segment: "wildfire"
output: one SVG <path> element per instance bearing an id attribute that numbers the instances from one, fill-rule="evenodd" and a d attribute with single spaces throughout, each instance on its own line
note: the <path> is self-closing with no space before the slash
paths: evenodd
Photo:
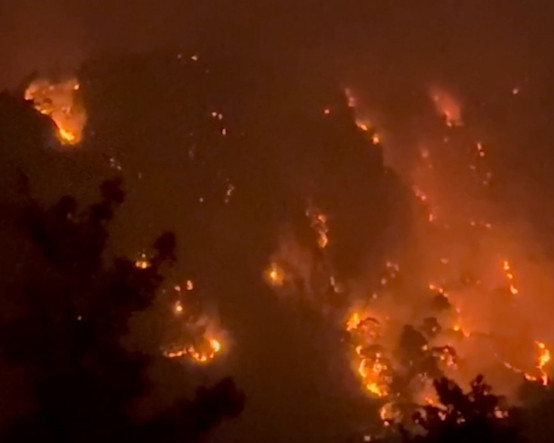
<path id="1" fill-rule="evenodd" d="M 340 288 L 352 303 L 348 317 L 341 317 L 353 371 L 363 390 L 370 395 L 390 401 L 387 409 L 402 409 L 402 404 L 439 404 L 434 397 L 433 379 L 445 375 L 463 385 L 482 371 L 486 377 L 495 374 L 501 364 L 515 372 L 498 388 L 509 396 L 523 377 L 545 385 L 549 383 L 548 368 L 552 357 L 544 342 L 538 342 L 524 369 L 519 369 L 520 356 L 514 354 L 522 337 L 511 327 L 529 323 L 530 305 L 516 312 L 517 299 L 505 304 L 502 291 L 498 291 L 499 283 L 515 295 L 521 292 L 512 262 L 499 255 L 499 251 L 512 250 L 501 222 L 489 208 L 488 193 L 492 175 L 487 169 L 488 145 L 474 138 L 468 140 L 469 128 L 441 129 L 437 134 L 422 138 L 414 147 L 420 149 L 416 167 L 410 164 L 407 182 L 413 193 L 413 220 L 417 221 L 416 228 L 408 234 L 410 251 L 390 251 L 403 266 L 387 260 L 385 269 L 376 269 L 374 274 L 338 284 L 335 278 L 340 278 L 330 257 L 324 254 L 302 254 L 303 248 L 283 242 L 282 248 L 287 254 L 273 254 L 264 275 L 270 286 L 281 286 L 301 275 L 312 293 L 322 294 L 329 290 L 327 281 Z M 431 88 L 430 95 L 437 112 L 449 128 L 463 126 L 462 109 L 458 99 L 444 89 Z M 325 214 L 313 207 L 305 211 L 321 249 L 329 246 L 328 222 L 336 214 Z M 357 100 L 349 89 L 345 93 L 356 126 L 369 143 L 378 144 L 382 141 L 367 119 L 358 115 Z M 497 348 L 513 359 L 514 365 L 503 360 L 497 353 Z M 390 420 L 391 412 L 383 410 L 383 420 Z M 323 115 L 333 115 L 334 110 L 323 108 Z M 513 256 L 515 264 L 524 258 Z M 521 276 L 521 283 L 531 281 Z M 515 320 L 508 327 L 507 318 Z M 522 286 L 526 294 L 532 290 Z"/>
<path id="2" fill-rule="evenodd" d="M 545 368 L 549 364 L 551 360 L 551 354 L 545 343 L 537 341 L 536 340 L 535 344 L 538 350 L 538 354 L 536 367 L 540 373 L 540 375 L 536 376 L 521 370 L 507 362 L 504 362 L 504 366 L 514 371 L 514 372 L 523 374 L 524 378 L 529 381 L 538 382 L 542 383 L 540 385 L 546 386 L 550 384 L 550 378 Z"/>
<path id="3" fill-rule="evenodd" d="M 199 350 L 193 346 L 187 346 L 187 347 L 172 351 L 164 351 L 164 357 L 171 358 L 190 357 L 191 361 L 198 363 L 205 363 L 210 361 L 214 359 L 218 353 L 222 350 L 222 346 L 220 341 L 216 339 L 211 339 L 207 341 L 207 349 L 203 350 Z"/>
<path id="4" fill-rule="evenodd" d="M 395 422 L 400 422 L 402 419 L 402 414 L 398 407 L 396 403 L 392 402 L 388 402 L 383 405 L 379 410 L 379 416 L 384 426 L 389 426 Z"/>
<path id="5" fill-rule="evenodd" d="M 348 320 L 346 324 L 346 327 L 347 331 L 352 331 L 356 329 L 357 329 L 361 322 L 360 314 L 358 312 L 354 312 Z"/>
<path id="6" fill-rule="evenodd" d="M 177 298 L 170 306 L 173 316 L 168 318 L 168 330 L 171 331 L 167 339 L 166 345 L 162 346 L 162 355 L 168 358 L 187 358 L 196 363 L 206 363 L 214 359 L 222 350 L 223 346 L 220 337 L 224 336 L 224 332 L 216 326 L 213 318 L 210 318 L 206 315 L 198 315 L 197 307 L 193 307 L 189 311 L 183 302 L 184 298 L 183 289 L 182 285 L 174 285 L 173 289 Z M 191 290 L 193 286 L 192 280 L 186 280 L 186 291 Z"/>
<path id="7" fill-rule="evenodd" d="M 26 90 L 24 96 L 25 99 L 33 102 L 34 107 L 43 114 L 49 116 L 56 125 L 58 138 L 63 145 L 75 145 L 81 142 L 83 134 L 83 130 L 87 120 L 86 112 L 82 106 L 78 104 L 76 96 L 80 88 L 80 84 L 76 78 L 71 78 L 64 81 L 54 82 L 44 79 L 40 79 L 31 83 Z"/>
<path id="8" fill-rule="evenodd" d="M 379 323 L 374 319 L 370 317 L 362 318 L 361 313 L 355 312 L 349 317 L 346 323 L 346 329 L 350 334 L 352 342 L 356 344 L 354 348 L 356 361 L 356 368 L 358 375 L 362 378 L 362 383 L 365 388 L 371 395 L 379 397 L 386 397 L 389 393 L 389 386 L 392 380 L 389 364 L 380 346 L 376 344 L 379 334 Z"/>
<path id="9" fill-rule="evenodd" d="M 368 355 L 364 354 L 364 349 L 359 345 L 356 349 L 356 353 L 360 360 L 358 367 L 358 373 L 362 379 L 362 383 L 369 392 L 371 394 L 378 397 L 384 397 L 389 395 L 389 388 L 388 386 L 391 380 L 386 374 L 389 368 L 381 353 L 382 352 L 374 352 Z"/>
<path id="10" fill-rule="evenodd" d="M 232 197 L 235 190 L 235 186 L 231 183 L 229 183 L 226 190 L 224 202 L 226 203 L 224 204 L 229 204 L 229 201 L 230 203 Z"/>
<path id="11" fill-rule="evenodd" d="M 549 350 L 543 342 L 535 342 L 539 350 L 539 355 L 537 367 L 541 373 L 540 380 L 543 386 L 548 385 L 550 381 L 549 377 L 545 370 L 545 366 L 551 361 L 551 355 Z"/>

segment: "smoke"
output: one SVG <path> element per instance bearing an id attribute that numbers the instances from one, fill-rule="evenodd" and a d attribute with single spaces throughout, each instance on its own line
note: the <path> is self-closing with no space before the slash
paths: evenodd
<path id="1" fill-rule="evenodd" d="M 242 441 L 257 441 L 270 435 L 280 442 L 296 433 L 299 440 L 319 435 L 332 441 L 339 426 L 365 419 L 372 405 L 356 374 L 358 358 L 339 334 L 353 310 L 377 317 L 386 332 L 381 343 L 393 360 L 405 324 L 420 327 L 440 286 L 463 314 L 459 319 L 453 310 L 438 320 L 451 334 L 436 345 L 453 345 L 464 362 L 462 382 L 482 371 L 493 375 L 495 386 L 513 393 L 523 376 L 505 367 L 503 361 L 536 375 L 536 341 L 554 342 L 548 331 L 553 218 L 550 146 L 553 139 L 547 116 L 552 115 L 552 63 L 547 54 L 552 37 L 552 2 L 491 1 L 486 8 L 476 2 L 388 2 L 244 1 L 185 2 L 174 0 L 141 2 L 130 6 L 128 1 L 12 1 L 0 4 L 1 60 L 0 86 L 14 88 L 32 71 L 79 71 L 88 120 L 82 153 L 64 155 L 66 184 L 50 183 L 43 168 L 44 193 L 88 183 L 109 165 L 126 176 L 129 197 L 113 236 L 115 246 L 133 257 L 143 246 L 143 241 L 165 228 L 175 229 L 181 238 L 176 282 L 192 278 L 198 292 L 208 305 L 217 305 L 221 325 L 232 337 L 232 347 L 215 373 L 232 371 L 248 396 L 244 421 L 231 430 Z M 271 287 L 263 276 L 274 261 L 289 275 L 299 273 L 296 289 Z M 328 241 L 322 248 L 306 210 L 312 207 L 325 216 Z M 379 135 L 381 146 L 376 146 L 353 123 L 357 119 Z M 356 111 L 349 111 L 339 86 L 350 89 L 356 98 Z M 387 261 L 399 265 L 398 281 L 381 285 L 382 276 L 391 277 Z M 512 294 L 502 262 L 508 260 L 519 294 Z M 307 295 L 306 305 L 290 309 L 289 301 L 300 294 Z M 466 340 L 464 333 L 481 334 L 482 338 Z M 224 197 L 232 184 L 234 190 L 227 205 Z M 348 376 L 340 369 L 351 365 L 355 371 Z M 353 405 L 361 397 L 364 405 L 353 412 Z M 122 60 L 112 54 L 139 54 Z M 514 345 L 514 332 L 524 343 Z"/>

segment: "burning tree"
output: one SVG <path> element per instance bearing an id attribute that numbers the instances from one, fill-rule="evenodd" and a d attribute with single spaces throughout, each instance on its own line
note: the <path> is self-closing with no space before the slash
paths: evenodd
<path id="1" fill-rule="evenodd" d="M 432 443 L 493 442 L 514 443 L 526 441 L 523 432 L 522 410 L 508 407 L 505 398 L 494 394 L 490 385 L 486 383 L 483 377 L 479 375 L 471 382 L 469 391 L 464 392 L 460 386 L 453 381 L 443 377 L 432 382 L 438 399 L 436 403 L 417 407 L 412 416 L 401 424 L 385 421 L 385 427 L 381 435 L 371 436 L 366 434 L 361 441 L 419 443 Z"/>
<path id="2" fill-rule="evenodd" d="M 437 442 L 464 442 L 477 441 L 500 442 L 517 442 L 522 441 L 515 419 L 512 415 L 516 410 L 509 411 L 506 407 L 504 398 L 493 394 L 490 386 L 486 384 L 482 376 L 477 376 L 471 384 L 470 390 L 466 393 L 453 381 L 443 378 L 435 381 L 434 385 L 440 404 L 424 406 L 413 415 L 414 432 L 410 432 L 401 427 L 400 431 L 403 435 L 405 441 L 416 443 Z"/>
<path id="3" fill-rule="evenodd" d="M 163 282 L 162 270 L 175 261 L 175 235 L 166 231 L 152 245 L 154 253 L 147 266 L 137 266 L 135 261 L 120 257 L 108 262 L 107 255 L 108 228 L 118 206 L 123 202 L 124 196 L 119 179 L 104 182 L 100 188 L 102 199 L 88 207 L 80 208 L 75 198 L 66 195 L 50 207 L 42 207 L 29 193 L 27 180 L 24 176 L 21 181 L 23 201 L 18 211 L 17 224 L 22 234 L 21 247 L 26 249 L 25 261 L 19 264 L 21 277 L 11 292 L 16 312 L 2 326 L 2 349 L 9 360 L 26 367 L 33 377 L 32 387 L 36 408 L 5 431 L 4 441 L 32 441 L 40 438 L 52 441 L 190 441 L 198 438 L 222 419 L 235 416 L 241 411 L 244 399 L 231 379 L 224 379 L 213 387 L 199 389 L 194 400 L 181 400 L 171 408 L 144 422 L 133 421 L 128 413 L 130 405 L 146 391 L 148 384 L 143 371 L 153 358 L 142 353 L 131 352 L 122 347 L 121 340 L 126 333 L 130 313 L 148 308 Z"/>

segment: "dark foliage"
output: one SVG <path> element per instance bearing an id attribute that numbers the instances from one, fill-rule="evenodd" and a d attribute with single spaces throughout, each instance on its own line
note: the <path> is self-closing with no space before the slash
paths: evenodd
<path id="1" fill-rule="evenodd" d="M 151 357 L 126 351 L 121 344 L 130 314 L 149 306 L 163 281 L 162 269 L 176 260 L 175 253 L 176 241 L 173 233 L 163 233 L 152 245 L 153 254 L 148 268 L 142 270 L 127 258 L 107 259 L 108 227 L 125 196 L 118 179 L 104 182 L 101 187 L 101 200 L 82 210 L 73 197 L 65 196 L 52 206 L 44 208 L 28 194 L 24 194 L 18 225 L 28 248 L 22 280 L 12 295 L 18 313 L 1 326 L 1 347 L 7 359 L 28 368 L 33 378 L 32 390 L 36 405 L 35 411 L 20 420 L 3 434 L 3 441 L 110 442 L 164 442 L 196 440 L 223 419 L 236 416 L 242 409 L 244 399 L 231 379 L 224 379 L 213 387 L 199 389 L 194 400 L 183 400 L 147 423 L 134 421 L 127 415 L 128 407 L 149 387 L 143 372 Z"/>
<path id="2" fill-rule="evenodd" d="M 491 387 L 485 383 L 482 376 L 478 376 L 471 384 L 470 392 L 465 393 L 454 381 L 443 378 L 435 381 L 435 389 L 439 398 L 440 406 L 425 406 L 413 416 L 415 430 L 407 431 L 405 427 L 399 428 L 405 442 L 420 443 L 446 443 L 493 442 L 514 443 L 524 441 L 518 430 L 517 410 L 507 410 L 503 398 L 495 395 L 491 391 Z"/>

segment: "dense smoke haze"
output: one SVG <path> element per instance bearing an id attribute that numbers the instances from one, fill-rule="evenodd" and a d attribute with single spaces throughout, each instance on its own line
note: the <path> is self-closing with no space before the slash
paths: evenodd
<path id="1" fill-rule="evenodd" d="M 101 182 L 120 176 L 125 199 L 117 200 L 102 187 L 102 198 L 119 203 L 103 226 L 109 234 L 104 259 L 126 256 L 138 275 L 155 271 L 152 304 L 131 309 L 120 343 L 126 350 L 151 356 L 144 369 L 149 388 L 125 407 L 134 421 L 145 422 L 185 398 L 201 398 L 186 404 L 190 411 L 234 390 L 217 382 L 229 375 L 246 398 L 243 411 L 231 400 L 209 419 L 199 413 L 197 434 L 212 442 L 357 442 L 408 419 L 418 405 L 438 405 L 432 381 L 446 375 L 465 389 L 479 373 L 512 404 L 525 406 L 550 393 L 550 352 L 554 345 L 554 207 L 554 129 L 554 62 L 549 54 L 554 38 L 554 5 L 548 0 L 431 1 L 157 1 L 5 0 L 0 3 L 0 114 L 0 162 L 2 219 L 2 323 L 18 317 L 21 305 L 9 295 L 30 269 L 38 269 L 26 240 L 16 228 L 22 188 L 57 215 L 59 197 L 72 194 L 82 206 L 96 203 Z M 1 358 L 0 386 L 7 405 L 0 408 L 0 424 L 5 428 L 43 405 L 30 392 L 36 371 Z M 159 235 L 170 230 L 177 240 L 169 266 L 162 265 Z M 216 386 L 204 396 L 193 393 L 199 385 Z M 64 218 L 80 220 L 70 208 Z"/>

